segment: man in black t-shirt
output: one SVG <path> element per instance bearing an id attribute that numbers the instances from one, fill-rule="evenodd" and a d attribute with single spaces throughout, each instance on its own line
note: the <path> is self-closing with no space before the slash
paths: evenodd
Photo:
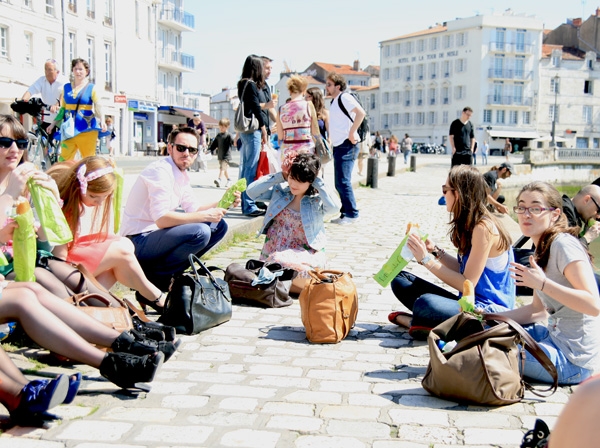
<path id="1" fill-rule="evenodd" d="M 449 135 L 449 140 L 452 150 L 452 157 L 451 166 L 462 165 L 472 165 L 472 161 L 473 147 L 475 143 L 474 132 L 472 123 L 469 121 L 473 112 L 470 107 L 465 107 L 462 111 L 461 117 L 455 120 L 451 123 Z"/>
<path id="2" fill-rule="evenodd" d="M 272 59 L 265 56 L 261 56 L 263 63 L 263 68 L 265 83 L 263 89 L 259 91 L 259 95 L 258 95 L 261 108 L 261 113 L 262 119 L 265 124 L 268 135 L 271 135 L 271 131 L 270 120 L 274 123 L 276 122 L 276 112 L 277 100 L 272 98 L 270 88 L 266 82 L 271 74 L 272 68 Z"/>

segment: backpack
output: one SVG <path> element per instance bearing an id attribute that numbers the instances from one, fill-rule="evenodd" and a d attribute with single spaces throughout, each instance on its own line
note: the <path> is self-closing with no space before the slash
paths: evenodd
<path id="1" fill-rule="evenodd" d="M 365 112 L 365 116 L 363 120 L 359 126 L 357 130 L 359 137 L 359 143 L 365 140 L 365 139 L 370 133 L 368 121 L 369 121 L 369 118 L 364 107 L 362 105 L 358 95 L 352 92 L 348 93 L 355 98 L 358 103 Z M 349 113 L 343 104 L 341 100 L 342 93 L 338 97 L 338 104 L 342 112 L 349 118 L 352 123 L 354 122 Z"/>

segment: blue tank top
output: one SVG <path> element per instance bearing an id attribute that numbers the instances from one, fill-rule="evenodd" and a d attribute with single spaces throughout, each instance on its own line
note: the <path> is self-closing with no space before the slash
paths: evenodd
<path id="1" fill-rule="evenodd" d="M 514 280 L 510 276 L 509 268 L 510 262 L 514 261 L 514 254 L 511 247 L 508 251 L 508 260 L 505 268 L 501 271 L 494 271 L 486 267 L 484 269 L 475 288 L 475 306 L 483 309 L 488 312 L 495 312 L 513 309 L 515 305 L 515 297 L 516 293 Z M 470 252 L 463 256 L 458 255 L 458 260 L 460 267 L 460 273 L 463 275 Z M 461 292 L 458 296 L 463 296 Z"/>
<path id="2" fill-rule="evenodd" d="M 323 119 L 319 119 L 317 120 L 321 136 L 324 138 L 327 138 L 327 135 L 325 123 Z"/>

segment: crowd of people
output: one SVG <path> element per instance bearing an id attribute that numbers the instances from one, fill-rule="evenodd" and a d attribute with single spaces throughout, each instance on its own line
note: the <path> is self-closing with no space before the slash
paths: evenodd
<path id="1" fill-rule="evenodd" d="M 0 316 L 4 323 L 19 322 L 33 340 L 54 352 L 99 368 L 102 375 L 122 387 L 133 387 L 139 382 L 151 381 L 162 363 L 177 350 L 178 340 L 155 340 L 134 332 L 117 332 L 99 324 L 62 300 L 65 290 L 76 292 L 72 266 L 60 260 L 83 264 L 105 289 L 118 282 L 135 290 L 138 303 L 161 313 L 172 276 L 188 268 L 188 254 L 204 255 L 227 234 L 226 212 L 215 203 L 203 203 L 194 196 L 188 174 L 206 143 L 206 131 L 196 118 L 171 132 L 165 145 L 166 156 L 152 163 L 141 172 L 126 201 L 119 235 L 111 233 L 111 209 L 119 188 L 114 162 L 82 151 L 88 133 L 96 135 L 106 125 L 96 105 L 95 89 L 86 81 L 88 69 L 84 60 L 73 60 L 73 81 L 65 85 L 60 101 L 66 114 L 82 109 L 88 128 L 74 120 L 79 134 L 63 144 L 67 155 L 78 149 L 84 157 L 79 161 L 64 162 L 43 173 L 26 162 L 26 150 L 18 143 L 27 133 L 13 116 L 0 116 L 0 211 L 10 214 L 15 201 L 28 198 L 27 183 L 30 179 L 52 192 L 61 205 L 74 241 L 46 249 L 51 255 L 36 282 L 13 282 L 10 269 L 4 272 Z M 414 339 L 424 339 L 435 326 L 462 311 L 459 301 L 465 279 L 475 284 L 474 311 L 485 317 L 487 313 L 503 314 L 522 324 L 556 366 L 560 384 L 577 384 L 592 376 L 598 360 L 599 290 L 587 245 L 600 234 L 600 226 L 589 221 L 600 217 L 600 186 L 585 186 L 571 201 L 546 182 L 533 182 L 523 186 L 512 208 L 524 237 L 531 240 L 532 247 L 522 251 L 513 250 L 511 238 L 494 212 L 509 213 L 500 182 L 516 172 L 508 158 L 484 174 L 473 166 L 476 144 L 469 106 L 450 126 L 451 168 L 442 186 L 443 201 L 450 216 L 448 233 L 455 255 L 415 233 L 408 236 L 407 245 L 415 260 L 444 284 L 442 288 L 406 270 L 391 281 L 392 292 L 407 310 L 390 313 L 389 322 L 406 328 Z M 261 232 L 267 236 L 259 257 L 298 271 L 292 291 L 301 291 L 311 269 L 326 267 L 325 217 L 337 213 L 331 224 L 352 225 L 360 216 L 351 181 L 355 161 L 362 162 L 363 147 L 407 158 L 414 144 L 407 133 L 401 141 L 393 135 L 387 140 L 376 131 L 372 139 L 359 137 L 358 129 L 366 115 L 359 102 L 347 92 L 346 79 L 335 72 L 327 75 L 325 89 L 331 102 L 327 110 L 321 90 L 308 87 L 306 80 L 294 74 L 287 82 L 290 100 L 279 106 L 267 84 L 272 61 L 266 56 L 248 55 L 237 88 L 247 117 L 256 119 L 257 128 L 239 134 L 241 156 L 239 178 L 247 179 L 247 191 L 237 195 L 233 207 L 241 205 L 242 213 L 250 217 L 264 216 Z M 81 380 L 78 376 L 29 383 L 0 351 L 0 400 L 15 418 L 26 418 L 74 398 Z M 216 187 L 231 185 L 228 170 L 235 139 L 229 132 L 229 119 L 219 121 L 220 132 L 208 148 L 218 153 L 219 167 Z M 256 178 L 260 154 L 274 132 L 280 145 L 281 170 Z M 334 192 L 325 184 L 314 141 L 324 137 L 333 147 Z M 528 353 L 523 374 L 542 383 L 552 381 L 542 366 Z M 89 207 L 93 212 L 94 232 L 81 235 L 81 217 Z M 516 308 L 517 287 L 527 288 L 533 296 L 530 304 Z M 16 224 L 9 219 L 0 231 L 0 244 L 11 240 Z M 479 154 L 487 165 L 487 141 Z M 90 344 L 114 349 L 108 355 Z M 43 231 L 37 235 L 43 247 Z"/>

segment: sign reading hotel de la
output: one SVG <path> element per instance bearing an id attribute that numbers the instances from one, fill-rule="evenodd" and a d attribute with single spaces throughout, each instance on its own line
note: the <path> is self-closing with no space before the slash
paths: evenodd
<path id="1" fill-rule="evenodd" d="M 443 59 L 446 57 L 451 57 L 458 56 L 459 51 L 455 50 L 456 51 L 449 51 L 445 53 L 442 52 L 438 53 L 431 54 L 419 56 L 407 57 L 398 59 L 398 64 L 415 62 L 428 60 Z"/>

